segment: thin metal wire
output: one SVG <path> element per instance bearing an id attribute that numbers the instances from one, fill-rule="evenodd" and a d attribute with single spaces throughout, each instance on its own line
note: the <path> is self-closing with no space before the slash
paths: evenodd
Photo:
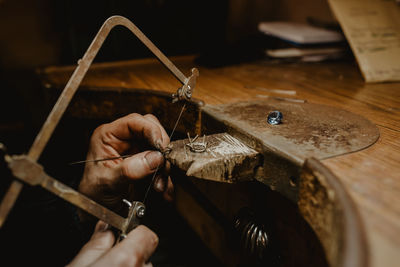
<path id="1" fill-rule="evenodd" d="M 154 173 L 151 181 L 147 189 L 144 197 L 142 203 L 144 204 L 149 193 L 151 188 L 152 188 L 153 184 L 155 180 L 155 178 L 159 169 L 160 165 L 158 165 Z M 176 121 L 172 131 L 169 137 L 171 141 L 171 139 L 175 131 L 183 113 L 186 106 L 186 101 L 183 105 L 177 120 Z"/>
<path id="2" fill-rule="evenodd" d="M 113 157 L 109 158 L 105 158 L 92 160 L 85 160 L 69 163 L 69 165 L 74 165 L 86 163 L 92 163 L 104 161 L 119 159 L 127 158 L 132 156 L 135 154 L 128 154 L 126 155 Z"/>
<path id="3" fill-rule="evenodd" d="M 181 117 L 186 106 L 186 101 L 182 107 L 181 111 L 176 122 L 172 131 L 169 137 L 171 139 L 176 129 Z"/>

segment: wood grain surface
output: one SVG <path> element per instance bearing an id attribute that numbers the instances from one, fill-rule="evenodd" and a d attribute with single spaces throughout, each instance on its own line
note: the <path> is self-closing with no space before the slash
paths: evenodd
<path id="1" fill-rule="evenodd" d="M 288 63 L 256 62 L 214 69 L 210 69 L 199 66 L 200 76 L 193 96 L 209 104 L 218 104 L 270 97 L 281 97 L 302 99 L 312 103 L 322 104 L 341 108 L 363 116 L 378 126 L 381 134 L 379 140 L 373 145 L 361 151 L 324 160 L 322 161 L 343 183 L 360 211 L 363 222 L 365 223 L 371 258 L 371 266 L 396 266 L 400 260 L 400 111 L 400 83 L 365 84 L 355 62 L 305 63 Z M 181 85 L 156 59 L 142 59 L 138 60 L 96 64 L 91 67 L 82 84 L 89 86 L 104 86 L 161 90 L 172 93 Z M 65 85 L 75 66 L 67 67 L 49 67 L 40 71 L 44 85 Z M 173 57 L 173 61 L 187 76 L 194 65 L 193 56 Z M 270 89 L 294 90 L 297 94 L 272 93 Z"/>

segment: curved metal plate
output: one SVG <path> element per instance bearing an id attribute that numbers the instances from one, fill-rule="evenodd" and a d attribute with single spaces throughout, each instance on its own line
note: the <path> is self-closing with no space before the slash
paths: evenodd
<path id="1" fill-rule="evenodd" d="M 300 164 L 306 159 L 312 157 L 319 159 L 324 159 L 360 150 L 369 146 L 376 142 L 379 137 L 379 129 L 372 123 L 363 117 L 344 110 L 328 106 L 309 103 L 299 103 L 269 99 L 261 101 L 252 101 L 213 106 L 205 106 L 202 110 L 220 121 L 247 134 L 259 140 L 268 148 Z M 282 123 L 277 125 L 271 125 L 267 123 L 267 118 L 269 113 L 276 110 L 280 111 L 283 115 Z"/>

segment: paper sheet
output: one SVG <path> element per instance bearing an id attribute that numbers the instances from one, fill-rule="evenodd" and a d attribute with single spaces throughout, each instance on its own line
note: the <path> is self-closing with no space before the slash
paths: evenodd
<path id="1" fill-rule="evenodd" d="M 301 45 L 308 44 L 316 44 L 331 43 L 340 42 L 344 40 L 344 36 L 340 33 L 335 31 L 316 27 L 307 24 L 290 22 L 278 21 L 273 21 L 269 22 L 260 22 L 258 26 L 258 30 L 268 35 L 277 37 L 281 39 Z"/>
<path id="2" fill-rule="evenodd" d="M 400 6 L 393 0 L 328 0 L 331 7 L 338 20 L 355 55 L 366 82 L 400 81 Z"/>

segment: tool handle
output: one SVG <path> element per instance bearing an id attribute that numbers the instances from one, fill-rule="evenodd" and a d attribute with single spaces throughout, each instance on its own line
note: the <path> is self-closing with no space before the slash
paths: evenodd
<path id="1" fill-rule="evenodd" d="M 114 227 L 122 231 L 126 223 L 126 219 L 101 205 L 77 191 L 53 178 L 45 173 L 42 166 L 25 155 L 9 157 L 8 165 L 15 177 L 33 186 L 40 186 L 72 204 Z"/>

